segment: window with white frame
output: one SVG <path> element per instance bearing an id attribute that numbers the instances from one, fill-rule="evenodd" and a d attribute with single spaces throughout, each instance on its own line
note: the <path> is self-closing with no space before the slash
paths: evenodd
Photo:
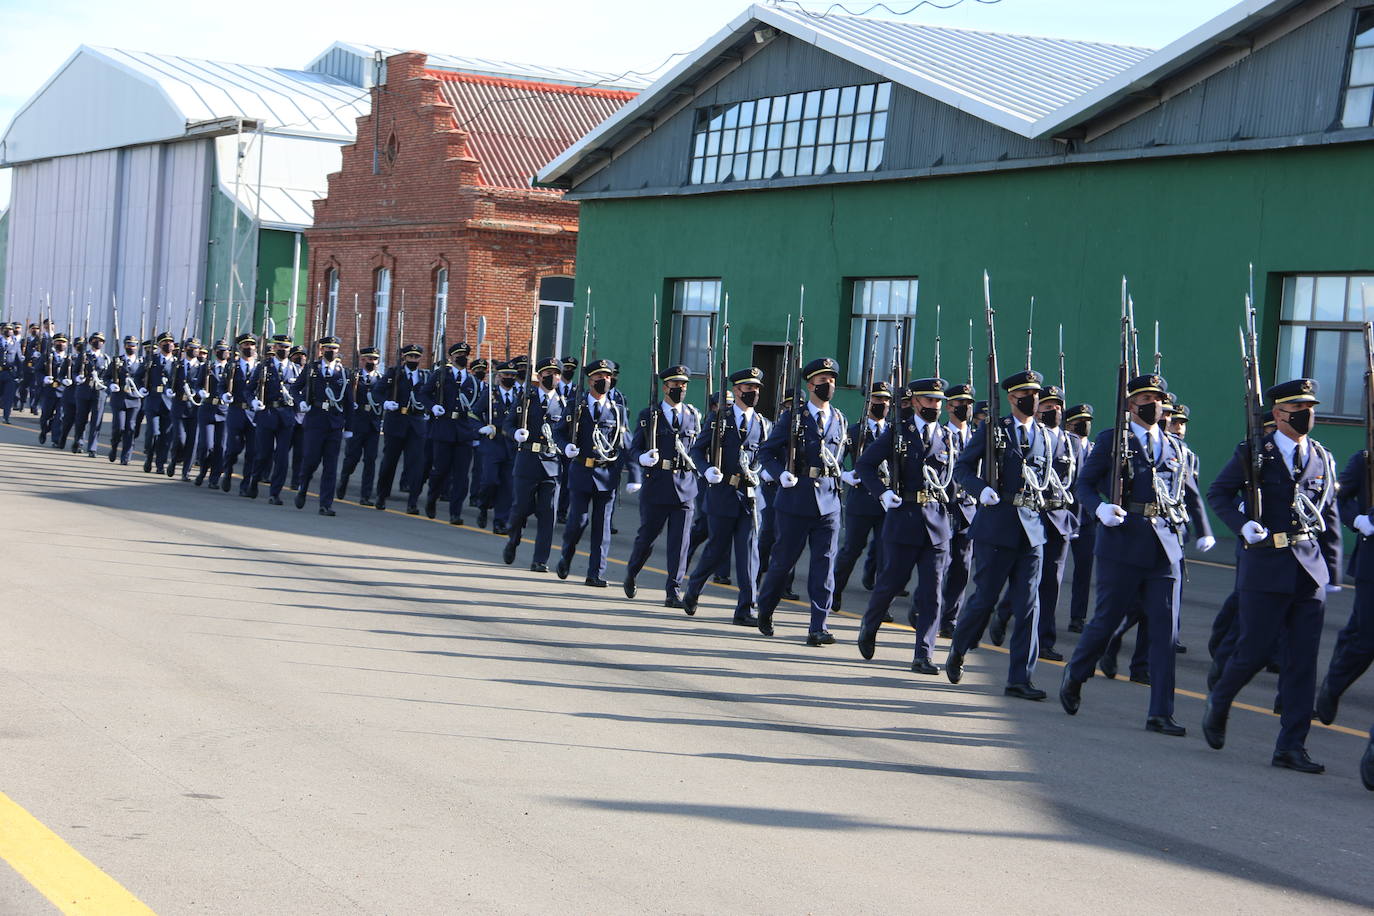
<path id="1" fill-rule="evenodd" d="M 1342 122 L 1344 128 L 1367 127 L 1374 123 L 1374 8 L 1358 11 L 1347 76 Z"/>
<path id="2" fill-rule="evenodd" d="M 682 279 L 673 281 L 670 356 L 675 364 L 686 366 L 694 376 L 701 376 L 709 372 L 708 353 L 721 301 L 721 279 Z"/>
<path id="3" fill-rule="evenodd" d="M 449 284 L 449 273 L 447 268 L 442 267 L 434 270 L 434 339 L 440 342 L 440 331 L 448 331 L 445 322 L 445 318 L 448 308 Z M 459 329 L 455 342 L 463 339 L 466 331 Z M 443 354 L 436 354 L 436 359 L 440 358 Z"/>
<path id="4" fill-rule="evenodd" d="M 904 349 L 908 354 L 912 345 L 917 303 L 918 280 L 914 278 L 875 278 L 853 280 L 853 292 L 849 358 L 846 368 L 846 385 L 859 388 L 867 376 L 869 357 L 872 352 L 875 364 L 874 380 L 889 380 L 896 343 L 899 339 L 899 328 L 905 328 Z M 876 347 L 873 342 L 875 332 L 877 336 Z"/>
<path id="5" fill-rule="evenodd" d="M 339 273 L 337 269 L 331 268 L 326 273 L 326 297 L 327 335 L 335 335 L 336 331 L 340 286 Z"/>
<path id="6" fill-rule="evenodd" d="M 388 268 L 378 268 L 374 274 L 374 344 L 386 358 L 396 358 L 388 339 L 390 302 L 392 282 L 392 271 Z M 406 344 L 402 340 L 401 345 Z"/>
<path id="7" fill-rule="evenodd" d="M 1304 377 L 1318 381 L 1322 415 L 1337 418 L 1359 418 L 1362 410 L 1362 385 L 1366 364 L 1362 332 L 1363 322 L 1374 316 L 1374 274 L 1337 275 L 1333 274 L 1292 275 L 1284 278 L 1275 382 Z"/>
<path id="8" fill-rule="evenodd" d="M 574 302 L 574 277 L 546 277 L 540 280 L 537 306 L 539 310 L 539 355 L 563 358 L 573 354 L 571 340 L 573 328 L 572 313 Z"/>

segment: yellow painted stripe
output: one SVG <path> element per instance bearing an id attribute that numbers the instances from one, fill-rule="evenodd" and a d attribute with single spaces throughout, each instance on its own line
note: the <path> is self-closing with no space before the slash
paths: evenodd
<path id="1" fill-rule="evenodd" d="M 103 916 L 129 916 L 153 912 L 130 892 L 88 860 L 6 795 L 0 791 L 0 856 L 58 909 L 67 914 L 99 914 Z"/>

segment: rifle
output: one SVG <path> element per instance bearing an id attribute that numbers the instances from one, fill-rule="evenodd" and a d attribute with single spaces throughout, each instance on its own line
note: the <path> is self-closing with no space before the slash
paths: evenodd
<path id="1" fill-rule="evenodd" d="M 1262 463 L 1263 422 L 1260 416 L 1262 401 L 1257 342 L 1255 308 L 1248 294 L 1245 298 L 1244 326 L 1240 330 L 1240 340 L 1244 379 L 1246 422 L 1246 437 L 1249 455 L 1246 465 L 1246 510 L 1250 519 L 1259 522 L 1262 515 L 1260 476 Z"/>
<path id="2" fill-rule="evenodd" d="M 991 490 L 998 491 L 1000 482 L 1000 455 L 1004 446 L 1000 421 L 999 374 L 997 360 L 995 329 L 995 312 L 991 305 L 989 275 L 985 269 L 983 281 L 985 304 L 985 320 L 988 339 L 987 372 L 988 392 L 988 416 L 983 465 L 984 478 Z"/>
<path id="3" fill-rule="evenodd" d="M 888 487 L 899 497 L 903 495 L 904 486 L 902 480 L 903 469 L 907 451 L 907 445 L 904 433 L 906 418 L 900 415 L 900 409 L 897 417 L 892 419 L 893 441 L 893 456 L 888 469 Z M 897 377 L 902 374 L 901 368 L 905 365 L 904 355 L 906 336 L 905 319 L 897 320 L 896 336 L 894 342 L 894 362 Z M 899 379 L 902 388 L 893 387 L 895 392 L 905 391 L 905 380 Z M 896 397 L 900 408 L 900 393 Z M 868 424 L 863 420 L 865 430 Z"/>
<path id="4" fill-rule="evenodd" d="M 1067 398 L 1065 366 L 1065 356 L 1063 342 L 1063 326 L 1061 322 L 1059 328 L 1058 380 L 1062 398 Z"/>
<path id="5" fill-rule="evenodd" d="M 226 302 L 226 323 L 225 342 L 230 349 L 223 386 L 224 390 L 219 400 L 227 408 L 233 404 L 234 382 L 237 371 L 238 362 L 240 358 L 239 347 L 234 338 L 237 328 L 231 328 L 233 310 Z"/>
<path id="6" fill-rule="evenodd" d="M 127 362 L 123 350 L 123 343 L 120 333 L 117 297 L 112 291 L 111 295 L 112 305 L 112 318 L 116 351 L 115 360 L 112 364 L 111 375 L 112 382 L 122 393 L 123 383 L 119 377 L 121 368 L 126 368 Z"/>
<path id="7" fill-rule="evenodd" d="M 1125 482 L 1132 451 L 1128 399 L 1128 388 L 1132 370 L 1131 361 L 1135 331 L 1127 281 L 1124 276 L 1122 282 L 1121 305 L 1120 362 L 1118 370 L 1117 397 L 1117 421 L 1112 444 L 1110 490 L 1110 499 L 1112 503 L 1125 509 Z"/>
<path id="8" fill-rule="evenodd" d="M 446 382 L 450 365 L 447 350 L 447 329 L 448 309 L 445 301 L 438 317 L 438 327 L 436 332 L 437 342 L 432 340 L 435 371 L 439 374 L 436 387 L 438 404 L 443 405 Z"/>
<path id="9" fill-rule="evenodd" d="M 506 305 L 505 322 L 505 359 L 508 363 L 511 357 L 510 346 L 511 341 L 510 334 L 510 307 Z"/>
<path id="10" fill-rule="evenodd" d="M 712 434 L 710 465 L 721 469 L 723 449 L 723 434 L 727 413 L 724 409 L 727 403 L 726 394 L 730 386 L 729 380 L 728 359 L 729 335 L 730 327 L 728 314 L 729 294 L 725 293 L 724 310 L 722 318 L 722 336 L 719 365 L 720 379 L 719 399 Z M 712 367 L 708 366 L 707 375 L 710 379 Z"/>
<path id="11" fill-rule="evenodd" d="M 1024 369 L 1028 372 L 1032 371 L 1033 333 L 1033 321 L 1035 298 L 1033 295 L 1030 300 L 1030 305 L 1028 318 L 1027 335 L 1026 365 Z"/>
<path id="12" fill-rule="evenodd" d="M 938 303 L 936 309 L 935 332 L 935 343 L 934 374 L 937 379 L 941 376 L 941 342 L 940 329 L 941 307 Z"/>
<path id="13" fill-rule="evenodd" d="M 658 408 L 659 345 L 659 311 L 657 294 L 655 294 L 652 303 L 651 372 L 649 404 L 650 441 L 649 445 L 650 451 L 657 448 L 659 425 L 659 417 L 662 411 Z"/>
<path id="14" fill-rule="evenodd" d="M 1364 497 L 1366 504 L 1374 498 L 1374 325 L 1366 321 L 1363 325 L 1363 335 L 1366 359 L 1364 394 L 1365 446 L 1365 486 Z"/>
<path id="15" fill-rule="evenodd" d="M 1129 374 L 1133 377 L 1141 375 L 1140 368 L 1138 338 L 1138 329 L 1135 321 L 1133 297 L 1127 295 L 1127 306 L 1130 328 L 1130 353 Z"/>
<path id="16" fill-rule="evenodd" d="M 788 437 L 786 470 L 795 475 L 797 468 L 797 454 L 802 434 L 802 415 L 804 411 L 804 403 L 802 393 L 805 387 L 805 381 L 803 377 L 804 365 L 804 317 L 805 287 L 803 283 L 800 292 L 797 341 L 794 353 L 795 385 L 792 410 L 789 419 L 789 433 Z"/>
<path id="17" fill-rule="evenodd" d="M 791 317 L 790 313 L 786 317 L 784 350 L 780 364 L 780 369 L 776 374 L 777 378 L 775 384 L 775 401 L 774 418 L 781 417 L 782 404 L 786 396 L 786 367 L 790 364 L 791 356 Z"/>
<path id="18" fill-rule="evenodd" d="M 51 293 L 47 293 L 46 297 L 47 303 L 47 332 L 43 335 L 44 349 L 44 355 L 46 363 L 46 376 L 52 378 L 54 371 L 53 336 L 56 332 L 53 327 L 52 320 Z M 50 387 L 58 387 L 55 377 Z"/>
<path id="19" fill-rule="evenodd" d="M 580 418 L 586 407 L 585 399 L 582 395 L 582 389 L 579 384 L 571 393 L 577 399 L 572 402 L 577 406 L 572 407 L 570 423 L 570 442 L 577 447 L 579 440 Z M 580 360 L 578 365 L 585 374 L 590 330 L 590 321 L 591 317 L 590 304 L 591 291 L 589 286 L 587 290 L 588 302 L 587 309 L 584 315 L 584 324 L 580 352 Z"/>
<path id="20" fill-rule="evenodd" d="M 267 371 L 270 364 L 267 358 L 269 335 L 269 324 L 271 320 L 270 316 L 264 314 L 259 350 L 259 358 L 261 373 L 257 400 L 265 404 L 266 385 L 267 379 Z"/>
<path id="21" fill-rule="evenodd" d="M 355 408 L 358 408 L 358 392 L 361 376 L 361 315 L 358 309 L 355 293 L 355 342 L 353 366 L 354 370 L 351 395 Z"/>
<path id="22" fill-rule="evenodd" d="M 524 390 L 521 407 L 521 428 L 529 432 L 529 417 L 530 405 L 535 393 L 535 389 L 538 385 L 538 374 L 537 370 L 538 360 L 537 355 L 539 320 L 539 308 L 537 303 L 532 313 L 529 352 L 528 380 Z"/>
<path id="23" fill-rule="evenodd" d="M 880 334 L 879 323 L 875 321 L 870 339 L 866 357 L 866 368 L 863 381 L 863 411 L 859 418 L 859 439 L 855 453 L 856 457 L 862 454 L 866 445 L 869 427 L 868 422 L 868 402 L 871 397 L 876 370 L 877 345 Z"/>
<path id="24" fill-rule="evenodd" d="M 1154 373 L 1157 375 L 1161 374 L 1162 368 L 1162 355 L 1160 345 L 1160 322 L 1156 320 L 1154 326 L 1154 342 L 1155 346 L 1154 355 Z"/>

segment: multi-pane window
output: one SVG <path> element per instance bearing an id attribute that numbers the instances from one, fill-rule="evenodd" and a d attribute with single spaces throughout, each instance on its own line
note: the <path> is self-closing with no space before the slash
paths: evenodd
<path id="1" fill-rule="evenodd" d="M 327 271 L 325 284 L 326 294 L 327 335 L 336 335 L 337 315 L 339 303 L 340 282 L 338 269 L 331 268 Z"/>
<path id="2" fill-rule="evenodd" d="M 1285 277 L 1280 321 L 1276 381 L 1305 377 L 1317 379 L 1322 403 L 1320 410 L 1325 416 L 1355 418 L 1361 415 L 1362 384 L 1366 363 L 1362 333 L 1363 321 L 1374 317 L 1374 275 L 1299 275 Z"/>
<path id="3" fill-rule="evenodd" d="M 1374 9 L 1367 9 L 1359 12 L 1357 19 L 1346 90 L 1342 121 L 1344 128 L 1367 127 L 1374 123 Z"/>
<path id="4" fill-rule="evenodd" d="M 388 340 L 389 310 L 392 281 L 392 274 L 390 268 L 379 268 L 374 275 L 374 344 L 386 359 L 395 358 Z M 402 340 L 401 345 L 407 343 Z"/>
<path id="5" fill-rule="evenodd" d="M 721 281 L 717 279 L 685 279 L 673 281 L 671 356 L 676 363 L 687 367 L 693 375 L 703 375 L 710 371 L 708 353 L 715 327 L 715 319 L 721 304 Z"/>
<path id="6" fill-rule="evenodd" d="M 910 365 L 909 353 L 914 337 L 914 326 L 917 309 L 918 280 L 914 278 L 878 278 L 854 280 L 849 357 L 847 364 L 846 384 L 852 387 L 861 386 L 867 377 L 870 355 L 875 363 L 874 380 L 889 380 L 894 362 L 895 344 L 901 339 L 907 354 L 903 361 Z M 905 328 L 905 335 L 899 334 L 899 328 Z M 876 346 L 873 340 L 876 331 Z"/>
<path id="7" fill-rule="evenodd" d="M 540 280 L 538 305 L 539 311 L 539 356 L 565 357 L 572 355 L 571 340 L 573 323 L 571 319 L 574 302 L 574 277 L 547 277 Z"/>
<path id="8" fill-rule="evenodd" d="M 693 141 L 689 183 L 699 184 L 877 170 L 882 164 L 891 88 L 890 82 L 802 92 L 697 109 Z"/>
<path id="9" fill-rule="evenodd" d="M 448 331 L 444 320 L 448 310 L 448 298 L 449 290 L 448 269 L 441 267 L 434 271 L 434 338 L 442 344 L 447 342 L 440 340 L 440 331 Z M 465 330 L 461 328 L 456 336 L 449 334 L 452 339 L 461 340 L 465 337 Z M 441 354 L 436 354 L 436 359 L 440 358 Z"/>

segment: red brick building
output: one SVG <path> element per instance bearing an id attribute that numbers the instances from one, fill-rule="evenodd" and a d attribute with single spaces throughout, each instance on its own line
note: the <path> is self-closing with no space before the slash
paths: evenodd
<path id="1" fill-rule="evenodd" d="M 411 51 L 387 58 L 385 82 L 372 90 L 372 113 L 357 120 L 357 141 L 343 148 L 341 170 L 328 176 L 328 197 L 315 201 L 315 226 L 307 231 L 312 313 L 322 310 L 324 325 L 341 338 L 346 358 L 353 352 L 356 324 L 364 344 L 379 344 L 387 362 L 392 361 L 403 310 L 404 341 L 432 348 L 440 314 L 447 310 L 447 340 L 474 342 L 478 317 L 486 317 L 496 359 L 505 358 L 508 309 L 511 354 L 526 353 L 534 307 L 541 306 L 540 354 L 568 349 L 572 334 L 571 307 L 578 220 L 577 204 L 564 200 L 561 192 L 528 187 L 535 172 L 634 96 L 632 92 L 426 68 L 426 54 Z"/>

